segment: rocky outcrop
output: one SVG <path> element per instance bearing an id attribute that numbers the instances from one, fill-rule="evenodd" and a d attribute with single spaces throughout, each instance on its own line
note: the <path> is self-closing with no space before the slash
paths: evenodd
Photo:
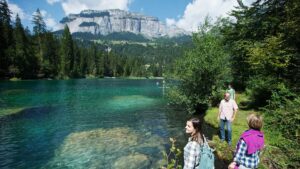
<path id="1" fill-rule="evenodd" d="M 146 16 L 141 14 L 129 12 L 117 9 L 113 9 L 111 10 L 105 10 L 101 11 L 93 10 L 85 10 L 78 14 L 71 14 L 60 21 L 62 29 L 66 23 L 69 27 L 71 33 L 79 32 L 106 35 L 115 32 L 129 32 L 137 34 L 141 34 L 149 38 L 167 36 L 172 37 L 182 35 L 186 35 L 190 33 L 174 26 L 170 27 L 159 21 L 157 17 Z"/>

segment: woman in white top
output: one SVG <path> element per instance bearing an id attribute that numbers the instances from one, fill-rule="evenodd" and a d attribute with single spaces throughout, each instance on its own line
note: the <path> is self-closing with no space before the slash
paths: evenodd
<path id="1" fill-rule="evenodd" d="M 197 118 L 193 118 L 189 120 L 188 120 L 185 127 L 187 135 L 188 134 L 190 134 L 189 140 L 185 147 L 184 148 L 184 168 L 182 169 L 192 169 L 197 168 L 195 167 L 199 165 L 200 146 L 203 144 L 203 139 L 201 129 L 201 124 L 199 119 Z"/>

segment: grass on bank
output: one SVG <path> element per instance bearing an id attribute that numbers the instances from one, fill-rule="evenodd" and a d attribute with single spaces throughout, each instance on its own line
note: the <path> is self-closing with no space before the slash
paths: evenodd
<path id="1" fill-rule="evenodd" d="M 233 153 L 235 150 L 236 145 L 240 136 L 244 131 L 248 129 L 246 118 L 249 114 L 254 113 L 261 114 L 261 112 L 251 109 L 247 109 L 247 107 L 243 106 L 248 100 L 245 94 L 237 94 L 237 103 L 239 107 L 239 110 L 234 121 L 232 125 L 232 144 L 231 148 L 226 142 L 221 143 L 218 135 L 213 135 L 212 141 L 214 144 L 216 149 L 216 153 L 219 158 L 224 160 L 225 163 L 229 164 L 233 159 Z M 275 146 L 280 142 L 286 141 L 284 137 L 279 132 L 267 130 L 263 127 L 262 130 L 265 135 L 265 147 L 260 157 L 261 162 L 260 163 L 259 169 L 273 168 L 275 166 L 279 166 L 285 168 L 284 165 L 288 159 L 284 152 Z M 219 121 L 217 121 L 218 107 L 211 107 L 207 112 L 204 118 L 205 122 L 214 128 L 218 130 L 219 128 Z M 276 127 L 276 125 L 273 126 Z"/>

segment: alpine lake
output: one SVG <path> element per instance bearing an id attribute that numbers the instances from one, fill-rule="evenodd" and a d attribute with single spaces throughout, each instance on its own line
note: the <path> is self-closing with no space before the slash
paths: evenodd
<path id="1" fill-rule="evenodd" d="M 0 82 L 0 168 L 35 169 L 58 169 L 73 168 L 78 169 L 89 168 L 118 169 L 159 168 L 163 164 L 163 151 L 168 152 L 171 144 L 168 138 L 172 137 L 177 140 L 178 148 L 182 149 L 187 140 L 184 128 L 187 116 L 184 112 L 176 111 L 168 106 L 165 96 L 165 88 L 162 80 L 98 79 L 80 79 L 76 80 L 39 80 L 10 82 L 6 81 Z"/>

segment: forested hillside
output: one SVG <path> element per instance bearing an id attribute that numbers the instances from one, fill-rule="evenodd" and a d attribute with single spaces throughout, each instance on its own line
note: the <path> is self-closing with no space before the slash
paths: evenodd
<path id="1" fill-rule="evenodd" d="M 5 0 L 0 0 L 0 9 L 1 13 L 0 18 L 0 38 L 1 42 L 0 63 L 0 79 L 37 79 L 44 78 L 59 79 L 112 76 L 114 77 L 125 76 L 131 76 L 146 77 L 161 76 L 170 70 L 173 61 L 184 53 L 184 49 L 191 46 L 191 37 L 186 36 L 181 38 L 165 38 L 148 40 L 141 35 L 136 35 L 132 33 L 115 33 L 105 36 L 79 33 L 71 35 L 69 28 L 65 26 L 64 30 L 59 32 L 53 32 L 48 31 L 39 8 L 33 16 L 33 31 L 23 27 L 20 17 L 17 14 L 15 22 L 11 20 L 11 12 Z"/>

